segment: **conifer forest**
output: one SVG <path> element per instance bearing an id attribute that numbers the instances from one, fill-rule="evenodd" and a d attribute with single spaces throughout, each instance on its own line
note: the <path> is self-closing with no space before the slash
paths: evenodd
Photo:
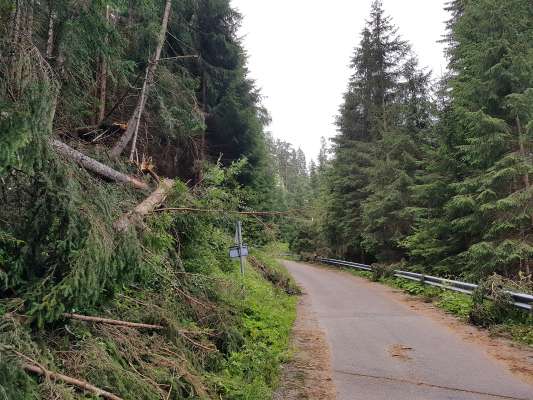
<path id="1" fill-rule="evenodd" d="M 70 400 L 271 399 L 282 378 L 281 365 L 290 359 L 289 345 L 300 289 L 276 259 L 288 255 L 310 261 L 320 256 L 418 272 L 475 283 L 486 282 L 533 295 L 533 2 L 529 0 L 452 0 L 447 3 L 447 30 L 443 36 L 448 67 L 442 77 L 423 66 L 380 0 L 374 0 L 349 64 L 351 73 L 335 122 L 337 136 L 322 140 L 320 153 L 312 156 L 268 131 L 271 118 L 258 85 L 250 76 L 246 53 L 239 31 L 243 17 L 229 0 L 0 0 L 0 371 L 0 400 Z M 244 276 L 229 255 L 237 221 L 243 221 L 244 238 L 250 249 Z M 515 317 L 533 345 L 532 317 L 501 316 L 493 309 L 476 313 L 483 326 L 496 325 Z"/>

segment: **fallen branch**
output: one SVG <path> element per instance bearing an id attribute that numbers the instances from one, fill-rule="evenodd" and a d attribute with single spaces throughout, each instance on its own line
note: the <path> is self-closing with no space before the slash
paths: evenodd
<path id="1" fill-rule="evenodd" d="M 192 339 L 188 336 L 185 334 L 181 333 L 181 336 L 194 346 L 198 348 L 202 349 L 207 352 L 213 352 L 217 351 L 217 349 L 213 347 L 208 347 Z"/>
<path id="2" fill-rule="evenodd" d="M 27 362 L 22 365 L 22 367 L 25 371 L 34 373 L 38 375 L 43 376 L 47 379 L 63 382 L 77 387 L 85 391 L 92 393 L 97 396 L 112 400 L 123 400 L 123 399 L 111 393 L 97 387 L 85 381 L 67 376 L 62 374 L 53 372 L 47 369 L 35 360 L 11 348 L 11 350 L 14 354 Z"/>
<path id="3" fill-rule="evenodd" d="M 67 376 L 62 374 L 53 372 L 43 368 L 36 365 L 27 364 L 23 364 L 23 369 L 41 376 L 45 376 L 45 377 L 54 381 L 60 381 L 77 387 L 83 390 L 91 393 L 97 396 L 102 397 L 106 399 L 113 400 L 123 400 L 123 399 L 111 393 L 97 387 L 85 381 Z"/>
<path id="4" fill-rule="evenodd" d="M 111 180 L 117 182 L 129 184 L 138 189 L 145 190 L 149 188 L 148 185 L 140 180 L 115 170 L 95 160 L 72 148 L 66 144 L 56 139 L 50 139 L 49 143 L 57 152 L 65 157 L 74 161 L 86 169 Z"/>
<path id="5" fill-rule="evenodd" d="M 128 327 L 140 329 L 144 329 L 161 330 L 165 328 L 160 325 L 155 325 L 140 323 L 129 322 L 127 321 L 116 320 L 105 318 L 88 316 L 77 314 L 65 313 L 62 315 L 66 318 L 78 320 L 87 322 L 91 322 L 102 323 L 112 325 Z"/>
<path id="6" fill-rule="evenodd" d="M 64 313 L 63 317 L 76 320 L 87 322 L 101 323 L 103 324 L 133 328 L 140 329 L 162 330 L 166 328 L 161 325 L 156 325 L 117 320 L 107 318 L 99 317 L 87 316 L 78 314 L 68 313 Z M 210 332 L 198 331 L 194 331 L 183 329 L 178 329 L 177 332 L 181 335 L 185 337 L 188 335 L 197 335 L 216 336 Z M 187 339 L 191 339 L 188 336 Z M 135 301 L 135 299 L 130 299 Z"/>
<path id="7" fill-rule="evenodd" d="M 141 221 L 143 217 L 150 213 L 164 201 L 170 192 L 174 184 L 174 181 L 170 179 L 164 179 L 159 185 L 159 187 L 147 198 L 132 211 L 125 214 L 118 219 L 113 225 L 116 230 L 120 232 L 125 232 L 131 225 Z"/>

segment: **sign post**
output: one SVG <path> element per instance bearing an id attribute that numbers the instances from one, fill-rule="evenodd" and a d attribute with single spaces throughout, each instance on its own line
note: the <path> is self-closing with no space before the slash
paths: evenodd
<path id="1" fill-rule="evenodd" d="M 235 238 L 235 242 L 236 246 L 231 247 L 229 254 L 231 258 L 240 258 L 240 263 L 241 275 L 244 276 L 244 271 L 245 261 L 244 257 L 248 255 L 248 246 L 245 244 L 243 244 L 242 237 L 242 226 L 241 221 L 237 221 L 236 226 Z"/>
<path id="2" fill-rule="evenodd" d="M 244 276 L 244 257 L 243 253 L 242 234 L 242 224 L 240 220 L 237 223 L 238 241 L 240 261 L 241 271 L 241 275 Z"/>

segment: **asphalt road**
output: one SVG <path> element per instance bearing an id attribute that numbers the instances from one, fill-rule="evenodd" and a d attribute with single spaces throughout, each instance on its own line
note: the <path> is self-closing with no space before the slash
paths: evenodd
<path id="1" fill-rule="evenodd" d="M 428 316 L 413 310 L 405 303 L 387 294 L 390 289 L 376 285 L 345 272 L 335 271 L 295 262 L 284 261 L 287 268 L 311 299 L 312 307 L 320 325 L 325 331 L 332 355 L 333 379 L 336 387 L 338 400 L 466 400 L 533 399 L 533 386 L 521 380 L 510 372 L 504 364 L 491 358 L 481 346 L 466 341 L 456 332 Z"/>

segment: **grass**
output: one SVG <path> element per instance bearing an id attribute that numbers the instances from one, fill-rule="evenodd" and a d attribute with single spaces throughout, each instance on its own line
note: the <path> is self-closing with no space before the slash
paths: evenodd
<path id="1" fill-rule="evenodd" d="M 212 377 L 219 391 L 228 399 L 253 400 L 271 399 L 274 389 L 278 386 L 282 364 L 288 360 L 290 334 L 296 315 L 296 307 L 297 297 L 288 295 L 284 288 L 264 279 L 261 273 L 247 263 L 244 279 L 237 273 L 233 274 L 233 279 L 242 281 L 244 296 L 242 300 L 235 299 L 234 308 L 243 311 L 243 344 L 239 350 L 231 353 L 224 364 L 222 373 Z M 287 274 L 283 267 L 265 252 L 255 252 L 255 256 L 261 259 L 261 262 L 280 274 Z"/>
<path id="2" fill-rule="evenodd" d="M 469 322 L 470 316 L 474 306 L 473 297 L 462 293 L 447 290 L 421 283 L 395 277 L 379 278 L 377 281 L 386 285 L 403 290 L 407 294 L 418 297 L 424 302 L 433 303 L 434 305 L 459 318 L 465 322 Z M 505 337 L 528 346 L 533 347 L 533 321 L 532 317 L 523 312 L 515 310 L 500 322 L 495 324 L 490 324 L 488 328 L 491 334 Z M 371 272 L 355 270 L 351 268 L 342 268 L 346 271 L 356 276 L 371 280 L 374 278 Z M 491 308 L 491 302 L 486 300 L 484 306 Z"/>

